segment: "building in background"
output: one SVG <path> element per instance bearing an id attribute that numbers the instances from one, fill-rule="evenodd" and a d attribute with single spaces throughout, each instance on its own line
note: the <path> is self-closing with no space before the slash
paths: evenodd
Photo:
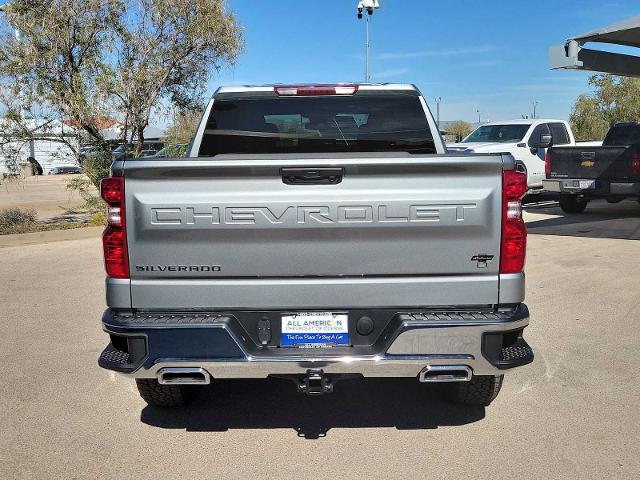
<path id="1" fill-rule="evenodd" d="M 106 140 L 115 144 L 122 143 L 124 125 L 116 120 L 106 119 L 100 119 L 96 125 L 100 130 L 105 139 Z M 144 129 L 145 142 L 161 141 L 160 140 L 163 134 L 162 130 L 153 126 L 149 126 Z M 132 132 L 128 132 L 129 141 L 133 141 L 136 139 L 131 139 Z"/>
<path id="2" fill-rule="evenodd" d="M 24 129 L 17 129 L 9 120 L 0 120 L 0 174 L 18 174 L 31 171 L 28 166 L 30 158 L 34 159 L 42 168 L 44 174 L 49 173 L 53 167 L 68 166 L 77 166 L 78 164 L 75 152 L 79 151 L 80 145 L 78 133 L 74 127 L 58 120 L 33 118 L 24 120 Z"/>

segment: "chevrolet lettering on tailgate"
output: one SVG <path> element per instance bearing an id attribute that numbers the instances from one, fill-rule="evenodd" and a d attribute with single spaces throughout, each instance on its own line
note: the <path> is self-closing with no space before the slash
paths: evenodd
<path id="1" fill-rule="evenodd" d="M 392 206 L 384 205 L 299 206 L 274 207 L 260 206 L 226 207 L 176 206 L 151 208 L 151 225 L 255 225 L 263 223 L 275 225 L 287 225 L 359 223 L 375 223 L 386 224 L 436 222 L 447 220 L 464 222 L 466 211 L 477 208 L 475 203 L 466 203 L 462 204 L 427 204 Z"/>

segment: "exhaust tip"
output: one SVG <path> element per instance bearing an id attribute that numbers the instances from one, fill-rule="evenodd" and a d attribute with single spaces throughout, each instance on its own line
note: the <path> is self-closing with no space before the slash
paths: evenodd
<path id="1" fill-rule="evenodd" d="M 419 374 L 419 380 L 421 383 L 438 382 L 459 382 L 470 381 L 473 374 L 471 368 L 465 365 L 453 365 L 451 366 L 443 365 L 426 366 Z"/>
<path id="2" fill-rule="evenodd" d="M 211 379 L 210 375 L 204 368 L 178 367 L 172 368 L 164 368 L 157 372 L 158 383 L 165 385 L 205 385 L 210 383 Z"/>

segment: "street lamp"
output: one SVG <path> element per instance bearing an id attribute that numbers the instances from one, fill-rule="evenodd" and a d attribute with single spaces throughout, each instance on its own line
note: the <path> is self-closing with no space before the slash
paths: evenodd
<path id="1" fill-rule="evenodd" d="M 374 9 L 380 8 L 379 0 L 360 0 L 357 6 L 357 18 L 362 19 L 364 10 L 366 13 L 366 35 L 365 50 L 366 52 L 365 57 L 366 61 L 365 74 L 365 83 L 368 83 L 370 80 L 370 73 L 369 52 L 370 48 L 369 35 L 369 18 L 373 13 Z"/>
<path id="2" fill-rule="evenodd" d="M 478 124 L 482 123 L 481 122 L 481 112 L 478 108 L 477 110 L 478 118 Z"/>
<path id="3" fill-rule="evenodd" d="M 440 104 L 442 100 L 442 97 L 435 97 L 434 99 L 436 103 L 436 123 L 439 131 L 440 127 Z"/>
<path id="4" fill-rule="evenodd" d="M 540 102 L 536 100 L 534 101 L 532 101 L 533 109 L 533 113 L 532 118 L 535 119 L 536 119 L 537 111 L 537 106 Z"/>

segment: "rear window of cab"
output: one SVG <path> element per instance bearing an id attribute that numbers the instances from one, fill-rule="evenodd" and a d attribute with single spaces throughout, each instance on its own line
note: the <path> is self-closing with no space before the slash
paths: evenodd
<path id="1" fill-rule="evenodd" d="M 237 98 L 225 97 L 214 101 L 205 129 L 198 156 L 214 156 L 219 154 L 357 152 L 405 151 L 415 153 L 435 153 L 436 149 L 426 116 L 419 98 L 414 94 L 361 94 L 353 95 L 329 95 L 280 97 L 276 95 Z"/>

